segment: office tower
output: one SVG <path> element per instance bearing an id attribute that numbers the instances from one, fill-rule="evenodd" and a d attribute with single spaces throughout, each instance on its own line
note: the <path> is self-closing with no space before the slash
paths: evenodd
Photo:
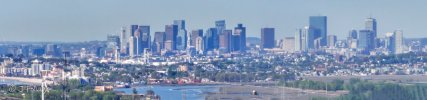
<path id="1" fill-rule="evenodd" d="M 138 42 L 139 40 L 138 45 L 138 55 L 142 56 L 142 55 L 144 51 L 144 49 L 149 48 L 150 48 L 151 39 L 150 32 L 150 26 L 139 26 L 138 31 L 139 31 L 138 34 L 139 32 L 138 39 L 139 39 Z"/>
<path id="2" fill-rule="evenodd" d="M 47 56 L 56 57 L 60 57 L 61 56 L 61 52 L 59 47 L 57 46 L 59 45 L 53 44 L 47 44 L 46 47 L 45 51 L 46 50 L 45 56 L 46 55 Z"/>
<path id="3" fill-rule="evenodd" d="M 222 34 L 225 29 L 226 29 L 226 25 L 225 20 L 219 20 L 215 21 L 216 34 L 217 35 L 213 37 L 213 45 L 214 49 L 219 49 L 219 34 Z"/>
<path id="4" fill-rule="evenodd" d="M 295 48 L 296 42 L 295 44 L 296 40 L 294 37 L 285 37 L 282 43 L 282 47 L 281 50 L 282 48 L 285 52 L 290 53 L 294 53 L 295 51 L 296 46 Z"/>
<path id="5" fill-rule="evenodd" d="M 396 46 L 395 39 L 395 33 L 389 32 L 387 34 L 386 32 L 385 43 L 386 41 L 385 45 L 388 51 L 390 51 L 391 54 L 395 54 L 395 49 L 396 51 L 395 46 Z"/>
<path id="6" fill-rule="evenodd" d="M 348 39 L 357 39 L 357 30 L 350 30 L 349 32 Z"/>
<path id="7" fill-rule="evenodd" d="M 178 30 L 178 26 L 176 25 L 166 25 L 165 28 L 165 48 L 168 48 L 165 50 L 176 50 L 176 43 L 175 43 L 177 39 Z M 171 43 L 167 45 L 166 44 L 166 43 Z M 171 47 L 168 47 L 169 46 Z"/>
<path id="8" fill-rule="evenodd" d="M 120 38 L 120 52 L 123 54 L 127 54 L 127 45 L 128 47 L 127 42 L 128 38 L 126 36 L 126 27 L 122 27 L 121 29 Z"/>
<path id="9" fill-rule="evenodd" d="M 174 47 L 175 44 L 174 43 L 172 40 L 166 40 L 164 43 L 164 50 L 169 51 L 175 50 Z"/>
<path id="10" fill-rule="evenodd" d="M 100 58 L 105 56 L 105 47 L 97 47 L 96 50 L 96 56 Z"/>
<path id="11" fill-rule="evenodd" d="M 403 45 L 404 46 L 403 31 L 401 30 L 397 30 L 394 32 L 395 42 L 395 54 L 400 54 L 404 53 L 403 47 L 404 49 Z"/>
<path id="12" fill-rule="evenodd" d="M 275 47 L 275 29 L 273 28 L 262 28 L 261 31 L 261 47 L 262 49 L 266 48 L 270 49 Z"/>
<path id="13" fill-rule="evenodd" d="M 202 36 L 198 36 L 195 40 L 195 48 L 198 53 L 201 54 L 204 52 L 204 42 L 203 44 L 204 40 Z"/>
<path id="14" fill-rule="evenodd" d="M 245 52 L 246 50 L 246 28 L 245 26 L 244 28 L 242 24 L 238 24 L 238 25 L 239 26 L 235 27 L 234 32 L 232 36 L 233 39 L 232 40 L 233 43 L 231 44 L 233 44 L 232 49 L 232 51 L 236 51 Z"/>
<path id="15" fill-rule="evenodd" d="M 135 33 L 139 27 L 138 25 L 131 25 L 130 30 L 130 36 L 135 36 Z"/>
<path id="16" fill-rule="evenodd" d="M 154 48 L 152 48 L 155 53 L 160 53 L 162 49 L 164 49 L 165 32 L 155 32 L 154 36 L 153 47 Z"/>
<path id="17" fill-rule="evenodd" d="M 231 40 L 232 30 L 225 30 L 220 34 L 219 35 L 219 50 L 223 52 L 229 52 L 230 50 L 231 44 Z"/>
<path id="18" fill-rule="evenodd" d="M 316 30 L 315 32 L 315 36 L 314 39 L 320 38 L 320 46 L 327 46 L 327 17 L 325 16 L 310 16 L 309 19 L 309 25 L 310 23 L 309 27 Z"/>
<path id="19" fill-rule="evenodd" d="M 372 41 L 372 44 L 374 44 L 373 47 L 374 48 L 378 47 L 378 41 L 375 40 L 377 37 L 377 22 L 375 18 L 370 17 L 366 19 L 365 20 L 365 30 L 370 30 L 372 33 L 372 37 L 374 38 L 374 41 Z"/>
<path id="20" fill-rule="evenodd" d="M 185 28 L 185 20 L 174 20 L 174 25 L 176 25 L 178 29 L 178 31 L 175 46 L 176 44 L 176 49 L 179 50 L 184 50 L 186 49 L 187 41 L 187 30 Z"/>
<path id="21" fill-rule="evenodd" d="M 114 49 L 120 47 L 120 37 L 116 35 L 108 35 L 107 38 L 107 47 L 109 48 L 113 48 Z"/>
<path id="22" fill-rule="evenodd" d="M 335 44 L 337 40 L 337 36 L 335 35 L 328 35 L 328 47 L 335 47 Z"/>
<path id="23" fill-rule="evenodd" d="M 196 38 L 201 37 L 203 37 L 203 30 L 201 29 L 197 29 L 199 30 L 195 30 L 191 31 L 191 35 L 190 38 L 191 42 L 190 40 L 190 46 L 196 47 L 195 46 L 197 45 L 195 45 L 197 40 L 196 39 Z"/>
<path id="24" fill-rule="evenodd" d="M 377 36 L 377 22 L 375 18 L 372 18 L 370 17 L 366 19 L 365 22 L 365 29 L 368 30 L 372 31 L 374 38 L 378 37 Z"/>
<path id="25" fill-rule="evenodd" d="M 217 29 L 217 33 L 222 33 L 226 28 L 225 20 L 219 20 L 215 22 L 215 28 Z"/>
<path id="26" fill-rule="evenodd" d="M 302 34 L 301 36 L 303 39 L 301 43 L 301 47 L 302 51 L 314 50 L 315 48 L 315 42 L 316 40 L 315 36 L 316 30 L 308 26 L 305 26 L 303 30 L 302 29 Z M 320 38 L 316 39 L 319 40 L 322 38 Z"/>
<path id="27" fill-rule="evenodd" d="M 206 43 L 205 41 L 205 48 L 206 46 L 205 50 L 211 50 L 218 49 L 219 45 L 219 36 L 217 32 L 217 29 L 215 28 L 209 28 L 206 32 L 205 39 Z"/>
<path id="28" fill-rule="evenodd" d="M 138 51 L 137 46 L 137 40 L 134 36 L 130 36 L 128 42 L 129 40 L 129 56 L 133 57 L 137 55 L 137 49 Z"/>
<path id="29" fill-rule="evenodd" d="M 372 41 L 375 41 L 374 34 L 371 30 L 359 30 L 358 37 L 358 48 L 364 49 L 366 54 L 368 52 L 371 50 L 374 49 L 374 42 Z"/>
<path id="30" fill-rule="evenodd" d="M 303 40 L 302 33 L 302 29 L 297 29 L 296 33 L 295 31 L 295 37 L 294 35 L 295 39 L 295 51 L 302 51 L 302 45 L 304 38 Z"/>

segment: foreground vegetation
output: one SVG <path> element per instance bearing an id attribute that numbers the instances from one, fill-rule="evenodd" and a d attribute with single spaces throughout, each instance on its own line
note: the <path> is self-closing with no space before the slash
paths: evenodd
<path id="1" fill-rule="evenodd" d="M 292 87 L 306 89 L 325 90 L 332 91 L 341 90 L 345 90 L 349 91 L 349 94 L 343 95 L 335 99 L 338 100 L 427 100 L 427 84 L 406 84 L 390 83 L 386 83 L 382 82 L 378 83 L 370 82 L 366 80 L 355 79 L 351 79 L 347 82 L 340 80 L 335 80 L 331 82 L 321 82 L 317 81 L 305 80 L 290 82 L 283 83 L 281 84 L 288 87 Z M 324 99 L 320 97 L 318 97 L 313 99 Z"/>

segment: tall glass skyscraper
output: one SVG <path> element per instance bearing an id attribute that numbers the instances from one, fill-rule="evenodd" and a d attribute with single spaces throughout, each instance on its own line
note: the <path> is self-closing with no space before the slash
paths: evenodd
<path id="1" fill-rule="evenodd" d="M 310 16 L 309 19 L 309 27 L 315 30 L 315 37 L 314 37 L 315 39 L 320 38 L 320 46 L 326 46 L 327 44 L 327 17 L 325 16 Z"/>
<path id="2" fill-rule="evenodd" d="M 239 26 L 235 27 L 234 32 L 232 36 L 232 51 L 236 51 L 245 52 L 246 48 L 246 27 L 242 27 L 244 26 L 242 24 L 238 24 L 238 25 Z"/>
<path id="3" fill-rule="evenodd" d="M 261 31 L 261 48 L 270 48 L 270 49 L 275 47 L 275 29 L 273 28 L 262 28 Z"/>
<path id="4" fill-rule="evenodd" d="M 179 50 L 185 50 L 187 45 L 187 30 L 185 28 L 185 20 L 174 20 L 174 25 L 177 25 L 178 28 L 178 32 L 176 41 L 175 46 L 176 44 L 176 49 Z"/>
<path id="5" fill-rule="evenodd" d="M 178 26 L 176 25 L 166 25 L 165 28 L 165 45 L 164 43 L 165 48 L 167 48 L 169 50 L 176 50 L 176 43 L 175 43 L 177 39 L 178 30 Z"/>
<path id="6" fill-rule="evenodd" d="M 374 35 L 372 31 L 370 30 L 359 30 L 358 37 L 358 48 L 364 49 L 366 54 L 367 53 L 371 50 L 374 49 L 374 42 L 372 41 L 375 41 Z"/>
<path id="7" fill-rule="evenodd" d="M 370 17 L 366 19 L 365 22 L 365 30 L 370 30 L 372 33 L 372 37 L 376 40 L 372 41 L 372 45 L 373 43 L 374 45 L 373 44 L 374 48 L 378 47 L 378 41 L 376 41 L 377 35 L 377 22 L 375 18 Z"/>
<path id="8" fill-rule="evenodd" d="M 205 50 L 210 50 L 217 49 L 219 46 L 219 37 L 217 32 L 218 32 L 216 28 L 210 28 L 206 31 L 205 40 L 205 48 L 206 46 Z"/>

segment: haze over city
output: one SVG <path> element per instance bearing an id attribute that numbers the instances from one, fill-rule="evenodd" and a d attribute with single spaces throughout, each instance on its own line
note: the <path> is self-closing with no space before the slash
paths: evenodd
<path id="1" fill-rule="evenodd" d="M 276 39 L 293 36 L 297 28 L 302 28 L 307 25 L 309 16 L 313 16 L 320 15 L 328 17 L 328 34 L 333 35 L 337 35 L 339 39 L 344 39 L 348 34 L 349 30 L 354 29 L 358 30 L 364 28 L 364 20 L 371 16 L 377 19 L 378 25 L 378 37 L 384 37 L 385 32 L 392 32 L 398 29 L 402 29 L 405 33 L 405 38 L 426 37 L 424 27 L 426 22 L 427 14 L 421 12 L 427 10 L 425 5 L 427 1 L 421 0 L 404 1 L 400 0 L 356 0 L 352 1 L 334 0 L 314 0 L 310 1 L 294 0 L 270 0 L 266 1 L 252 0 L 206 0 L 202 1 L 196 0 L 167 0 L 159 1 L 137 0 L 116 1 L 114 0 L 98 0 L 90 1 L 84 0 L 62 1 L 51 0 L 39 1 L 12 0 L 8 1 L 3 1 L 0 5 L 0 41 L 59 41 L 70 42 L 100 40 L 105 40 L 107 34 L 114 34 L 118 35 L 121 27 L 135 24 L 140 25 L 150 25 L 152 34 L 157 31 L 163 31 L 165 25 L 172 24 L 174 20 L 178 20 L 182 19 L 186 21 L 187 30 L 200 29 L 207 29 L 214 26 L 216 20 L 226 20 L 227 28 L 232 28 L 236 26 L 240 23 L 247 27 L 247 37 L 260 37 L 260 29 L 264 27 L 272 27 L 276 29 Z"/>

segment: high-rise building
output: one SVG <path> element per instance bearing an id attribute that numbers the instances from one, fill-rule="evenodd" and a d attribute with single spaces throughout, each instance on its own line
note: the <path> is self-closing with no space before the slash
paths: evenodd
<path id="1" fill-rule="evenodd" d="M 176 25 L 166 25 L 165 28 L 165 48 L 169 48 L 166 50 L 176 50 L 176 45 L 178 30 L 178 26 Z M 167 45 L 166 46 L 166 42 L 171 43 Z M 172 47 L 167 47 L 170 46 Z"/>
<path id="2" fill-rule="evenodd" d="M 295 51 L 302 51 L 302 44 L 305 39 L 303 39 L 302 34 L 302 29 L 297 29 L 295 33 L 295 37 L 294 35 L 295 39 Z"/>
<path id="3" fill-rule="evenodd" d="M 337 40 L 337 36 L 335 35 L 328 35 L 328 47 L 335 47 L 335 44 Z"/>
<path id="4" fill-rule="evenodd" d="M 217 29 L 217 33 L 221 33 L 226 29 L 226 25 L 225 20 L 219 20 L 215 22 L 215 28 Z"/>
<path id="5" fill-rule="evenodd" d="M 310 23 L 309 27 L 315 30 L 315 35 L 314 39 L 320 38 L 320 46 L 327 46 L 327 17 L 325 16 L 310 16 L 309 19 L 309 25 Z"/>
<path id="6" fill-rule="evenodd" d="M 129 39 L 129 56 L 133 57 L 137 55 L 137 48 L 136 45 L 137 47 L 136 43 L 137 45 L 137 40 L 134 36 L 130 36 Z"/>
<path id="7" fill-rule="evenodd" d="M 365 22 L 365 30 L 370 30 L 372 32 L 372 36 L 374 39 L 375 40 L 370 43 L 374 44 L 373 47 L 374 48 L 378 47 L 378 41 L 376 41 L 377 35 L 377 22 L 375 18 L 370 17 L 366 19 Z"/>
<path id="8" fill-rule="evenodd" d="M 275 29 L 273 28 L 262 28 L 261 31 L 261 47 L 262 49 L 267 48 L 269 48 L 270 49 L 275 47 Z"/>
<path id="9" fill-rule="evenodd" d="M 196 38 L 201 37 L 203 38 L 203 30 L 201 29 L 197 29 L 199 30 L 195 30 L 191 31 L 191 33 L 190 40 L 192 40 L 188 42 L 190 42 L 190 46 L 194 46 L 195 48 L 196 44 L 196 40 L 197 42 Z"/>
<path id="10" fill-rule="evenodd" d="M 185 20 L 174 20 L 174 25 L 176 25 L 178 29 L 178 31 L 176 41 L 176 49 L 179 50 L 184 50 L 186 49 L 187 41 L 187 30 L 185 28 Z"/>
<path id="11" fill-rule="evenodd" d="M 397 30 L 394 32 L 395 42 L 395 54 L 400 54 L 404 53 L 404 46 L 403 31 L 401 30 Z"/>
<path id="12" fill-rule="evenodd" d="M 203 44 L 204 41 L 202 36 L 198 36 L 195 40 L 195 48 L 198 53 L 201 54 L 204 52 L 204 42 Z"/>
<path id="13" fill-rule="evenodd" d="M 166 40 L 164 43 L 164 48 L 166 51 L 170 51 L 174 50 L 174 44 L 172 40 Z"/>
<path id="14" fill-rule="evenodd" d="M 385 43 L 385 47 L 386 47 L 389 52 L 390 50 L 390 53 L 395 54 L 395 49 L 396 51 L 395 46 L 396 46 L 395 43 L 396 45 L 395 40 L 395 33 L 389 32 L 387 34 L 386 32 Z"/>
<path id="15" fill-rule="evenodd" d="M 232 36 L 232 51 L 236 51 L 245 52 L 246 50 L 246 28 L 245 26 L 244 28 L 242 24 L 238 24 L 238 25 L 239 26 L 235 27 L 234 32 Z"/>
<path id="16" fill-rule="evenodd" d="M 283 41 L 282 47 L 281 50 L 282 48 L 285 52 L 290 53 L 294 53 L 295 51 L 295 47 L 296 49 L 295 45 L 296 39 L 293 37 L 285 37 Z"/>
<path id="17" fill-rule="evenodd" d="M 358 48 L 364 49 L 366 54 L 368 52 L 371 50 L 374 49 L 374 42 L 372 41 L 375 41 L 374 34 L 371 30 L 359 30 L 358 37 Z"/>
<path id="18" fill-rule="evenodd" d="M 141 55 L 142 55 L 144 51 L 143 50 L 147 48 L 150 48 L 150 43 L 151 39 L 150 32 L 150 26 L 139 26 L 138 31 L 139 31 L 138 40 L 139 38 L 138 42 L 139 40 L 138 47 L 138 54 Z"/>
<path id="19" fill-rule="evenodd" d="M 366 19 L 365 22 L 365 29 L 368 30 L 372 31 L 374 38 L 378 37 L 377 36 L 377 22 L 375 18 L 372 18 L 370 17 Z"/>
<path id="20" fill-rule="evenodd" d="M 231 40 L 232 30 L 225 30 L 220 34 L 219 35 L 219 50 L 223 52 L 230 52 L 231 44 Z"/>
<path id="21" fill-rule="evenodd" d="M 166 32 L 155 32 L 154 37 L 153 45 L 152 50 L 156 53 L 160 53 L 162 49 L 164 49 L 165 33 Z"/>
<path id="22" fill-rule="evenodd" d="M 131 25 L 130 30 L 130 36 L 135 36 L 135 33 L 139 27 L 138 25 Z"/>
<path id="23" fill-rule="evenodd" d="M 301 36 L 303 39 L 301 43 L 301 47 L 302 51 L 314 50 L 315 49 L 315 45 L 316 37 L 315 39 L 316 35 L 315 37 L 316 30 L 308 26 L 307 27 L 306 25 L 302 31 L 302 36 Z M 320 39 L 319 37 L 318 40 Z"/>
<path id="24" fill-rule="evenodd" d="M 350 30 L 349 32 L 348 39 L 357 39 L 357 30 Z"/>
<path id="25" fill-rule="evenodd" d="M 122 51 L 119 51 L 123 54 L 127 54 L 128 48 L 127 41 L 128 39 L 126 35 L 126 27 L 122 27 L 121 29 L 120 38 L 120 50 Z"/>
<path id="26" fill-rule="evenodd" d="M 217 29 L 215 28 L 209 28 L 206 32 L 205 39 L 206 43 L 205 41 L 205 48 L 206 46 L 205 50 L 211 50 L 218 49 L 219 45 L 219 34 L 217 33 Z"/>
<path id="27" fill-rule="evenodd" d="M 120 37 L 116 35 L 108 35 L 107 38 L 107 46 L 108 48 L 112 48 L 116 49 L 116 48 L 120 47 Z"/>

